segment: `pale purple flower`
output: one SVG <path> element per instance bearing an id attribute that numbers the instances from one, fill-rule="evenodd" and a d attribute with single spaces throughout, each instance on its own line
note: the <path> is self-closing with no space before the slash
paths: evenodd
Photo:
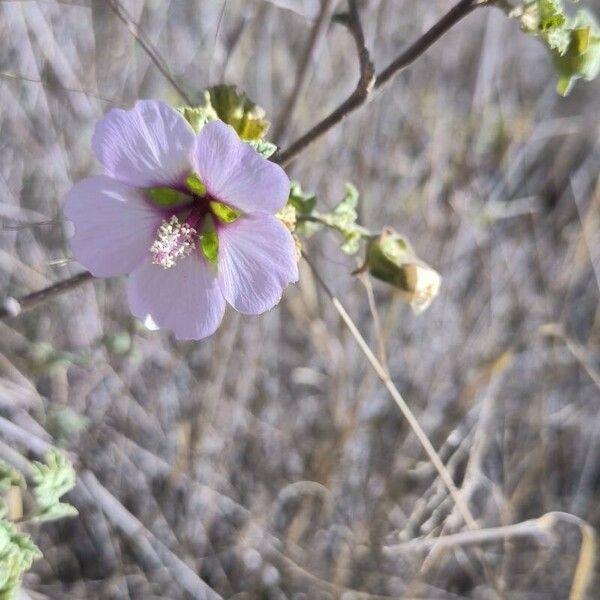
<path id="1" fill-rule="evenodd" d="M 128 274 L 127 295 L 132 314 L 151 325 L 172 330 L 178 339 L 200 339 L 211 335 L 220 324 L 227 303 L 243 314 L 261 314 L 279 303 L 284 287 L 298 279 L 295 245 L 291 234 L 275 215 L 287 202 L 290 180 L 279 166 L 265 159 L 240 139 L 232 128 L 220 121 L 208 122 L 197 136 L 181 115 L 166 104 L 156 101 L 139 101 L 131 111 L 113 109 L 98 122 L 92 141 L 93 150 L 106 174 L 85 179 L 75 185 L 66 197 L 64 213 L 74 224 L 75 232 L 71 242 L 76 259 L 96 276 L 105 277 Z M 149 195 L 152 188 L 169 188 L 186 195 L 184 203 L 165 207 L 154 202 Z M 209 220 L 218 238 L 217 260 L 208 260 L 198 241 Z M 214 215 L 214 201 L 236 210 L 239 216 L 231 223 Z M 206 188 L 206 195 L 193 194 L 186 182 L 194 173 Z"/>

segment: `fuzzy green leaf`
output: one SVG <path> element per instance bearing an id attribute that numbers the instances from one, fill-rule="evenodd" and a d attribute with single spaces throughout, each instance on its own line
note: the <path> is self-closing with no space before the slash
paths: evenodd
<path id="1" fill-rule="evenodd" d="M 292 181 L 290 187 L 290 192 L 287 205 L 294 209 L 294 219 L 295 230 L 298 234 L 308 238 L 314 234 L 322 225 L 312 220 L 307 220 L 312 218 L 312 214 L 317 204 L 317 197 L 313 194 L 304 192 L 298 182 Z"/>
<path id="2" fill-rule="evenodd" d="M 189 106 L 181 107 L 177 109 L 188 122 L 197 134 L 207 122 L 218 119 L 219 118 L 210 101 L 210 96 L 207 90 L 204 94 L 204 105 L 200 106 Z"/>
<path id="3" fill-rule="evenodd" d="M 536 37 L 545 44 L 551 55 L 553 64 L 558 77 L 557 91 L 561 95 L 567 95 L 577 79 L 591 80 L 595 78 L 600 70 L 600 30 L 595 18 L 589 11 L 579 10 L 572 19 L 566 12 L 561 0 L 529 0 L 513 11 L 512 15 L 520 18 L 521 28 L 526 32 Z"/>
<path id="4" fill-rule="evenodd" d="M 579 10 L 569 28 L 569 43 L 566 51 L 562 54 L 553 51 L 552 56 L 555 69 L 559 77 L 557 89 L 561 95 L 567 95 L 577 78 L 592 81 L 600 71 L 600 29 L 593 15 L 589 11 Z"/>
<path id="5" fill-rule="evenodd" d="M 41 553 L 28 534 L 21 532 L 11 523 L 5 520 L 0 520 L 0 600 L 12 600 L 17 597 L 23 575 L 26 571 L 30 569 L 34 561 L 41 557 Z"/>
<path id="6" fill-rule="evenodd" d="M 52 515 L 65 516 L 64 509 L 55 508 L 60 504 L 60 498 L 66 493 L 73 488 L 76 482 L 76 475 L 72 466 L 63 454 L 53 450 L 48 453 L 45 464 L 40 462 L 34 462 L 32 477 L 34 485 L 33 492 L 38 509 L 32 519 L 39 520 L 45 520 L 56 518 Z"/>
<path id="7" fill-rule="evenodd" d="M 247 142 L 251 146 L 264 158 L 268 158 L 274 154 L 277 150 L 277 146 L 270 142 L 263 140 L 252 140 Z"/>
<path id="8" fill-rule="evenodd" d="M 331 213 L 314 213 L 317 218 L 324 224 L 335 229 L 343 236 L 344 240 L 341 248 L 344 253 L 352 255 L 358 252 L 361 238 L 370 234 L 364 227 L 357 224 L 358 215 L 356 208 L 358 203 L 359 193 L 355 186 L 351 183 L 346 183 L 346 188 L 344 197 Z"/>
<path id="9" fill-rule="evenodd" d="M 24 485 L 24 480 L 22 475 L 6 462 L 0 459 L 0 493 L 5 492 L 12 487 L 16 486 L 20 487 Z"/>

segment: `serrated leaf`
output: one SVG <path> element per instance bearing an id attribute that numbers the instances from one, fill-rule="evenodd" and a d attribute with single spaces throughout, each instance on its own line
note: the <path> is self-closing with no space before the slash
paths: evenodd
<path id="1" fill-rule="evenodd" d="M 600 70 L 600 30 L 594 17 L 589 11 L 579 10 L 572 19 L 565 11 L 561 0 L 532 0 L 511 13 L 520 18 L 521 26 L 524 31 L 537 37 L 546 45 L 552 57 L 553 64 L 558 76 L 557 91 L 560 95 L 567 95 L 577 79 L 591 80 L 595 78 Z"/>
<path id="2" fill-rule="evenodd" d="M 250 145 L 264 158 L 268 158 L 274 154 L 277 150 L 277 146 L 270 142 L 263 140 L 252 140 L 247 142 Z"/>
<path id="3" fill-rule="evenodd" d="M 28 534 L 20 531 L 12 524 L 5 520 L 0 520 L 0 599 L 5 600 L 15 598 L 20 586 L 24 573 L 32 567 L 33 561 L 41 557 L 41 553 Z"/>
<path id="4" fill-rule="evenodd" d="M 593 80 L 600 71 L 600 29 L 593 15 L 585 10 L 579 10 L 569 28 L 570 39 L 568 47 L 564 54 L 553 53 L 553 63 L 559 77 L 557 91 L 562 95 L 567 95 L 576 79 Z"/>
<path id="5" fill-rule="evenodd" d="M 317 201 L 316 195 L 311 193 L 307 193 L 303 191 L 300 184 L 295 181 L 291 181 L 290 192 L 288 202 L 294 206 L 298 214 L 305 215 L 310 215 L 315 208 Z"/>
<path id="6" fill-rule="evenodd" d="M 60 504 L 60 498 L 75 486 L 76 480 L 76 475 L 72 466 L 63 454 L 53 450 L 48 453 L 45 464 L 37 461 L 32 464 L 33 470 L 32 474 L 33 486 L 33 492 L 38 509 L 33 518 L 52 513 L 56 505 Z"/>
<path id="7" fill-rule="evenodd" d="M 0 492 L 5 492 L 13 486 L 24 486 L 24 480 L 22 475 L 10 465 L 4 461 L 0 459 Z"/>
<path id="8" fill-rule="evenodd" d="M 191 126 L 195 133 L 199 132 L 207 122 L 218 119 L 219 118 L 213 106 L 212 108 L 209 91 L 204 91 L 204 105 L 179 107 L 177 109 Z"/>
<path id="9" fill-rule="evenodd" d="M 287 205 L 293 207 L 294 211 L 294 216 L 295 230 L 298 234 L 307 238 L 312 236 L 322 225 L 317 222 L 308 219 L 312 218 L 312 214 L 317 204 L 317 198 L 315 194 L 304 192 L 300 184 L 296 181 L 292 181 L 290 187 L 290 192 Z"/>
<path id="10" fill-rule="evenodd" d="M 33 522 L 43 522 L 55 520 L 66 517 L 78 516 L 78 510 L 73 506 L 67 503 L 60 502 L 51 506 L 45 510 L 36 514 L 31 520 Z"/>
<path id="11" fill-rule="evenodd" d="M 363 227 L 357 224 L 358 214 L 356 210 L 358 202 L 359 194 L 357 189 L 353 184 L 348 182 L 346 186 L 345 194 L 343 198 L 331 213 L 314 213 L 317 218 L 324 224 L 337 230 L 343 236 L 344 241 L 341 247 L 342 251 L 351 255 L 358 252 L 361 238 L 367 236 L 371 233 Z"/>

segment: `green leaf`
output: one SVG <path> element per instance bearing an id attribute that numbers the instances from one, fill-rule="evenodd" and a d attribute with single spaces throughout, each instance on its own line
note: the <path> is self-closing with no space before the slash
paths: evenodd
<path id="1" fill-rule="evenodd" d="M 78 512 L 76 508 L 68 503 L 59 502 L 32 517 L 31 522 L 44 522 L 56 520 L 61 518 L 77 516 Z"/>
<path id="2" fill-rule="evenodd" d="M 314 220 L 310 220 L 313 216 L 313 212 L 317 203 L 317 197 L 313 194 L 304 192 L 298 182 L 292 181 L 290 187 L 290 192 L 287 205 L 293 208 L 295 212 L 292 219 L 291 213 L 287 214 L 289 223 L 293 220 L 295 226 L 295 230 L 298 234 L 308 238 L 323 226 Z"/>
<path id="3" fill-rule="evenodd" d="M 593 80 L 600 71 L 600 29 L 593 15 L 585 10 L 579 10 L 571 23 L 569 31 L 570 37 L 567 50 L 562 54 L 553 51 L 552 56 L 555 69 L 559 77 L 557 91 L 562 95 L 567 95 L 575 81 L 581 78 L 587 81 Z"/>
<path id="4" fill-rule="evenodd" d="M 535 0 L 524 3 L 517 11 L 521 11 L 520 16 L 522 30 L 541 38 L 552 49 L 556 49 L 560 54 L 565 52 L 569 42 L 568 32 L 566 28 L 567 20 L 567 16 L 562 5 L 561 0 Z"/>
<path id="5" fill-rule="evenodd" d="M 577 78 L 590 81 L 596 77 L 600 71 L 600 29 L 593 14 L 585 10 L 579 10 L 572 19 L 565 11 L 561 0 L 530 0 L 511 12 L 512 15 L 520 18 L 521 28 L 526 32 L 540 39 L 549 50 L 555 70 L 558 76 L 557 91 L 560 95 L 567 96 Z"/>
<path id="6" fill-rule="evenodd" d="M 268 158 L 274 154 L 277 150 L 277 146 L 270 142 L 263 140 L 253 140 L 246 142 L 251 146 L 264 158 Z"/>
<path id="7" fill-rule="evenodd" d="M 24 573 L 31 568 L 33 562 L 41 557 L 41 553 L 28 534 L 19 531 L 14 524 L 2 519 L 0 523 L 0 600 L 11 600 L 17 596 Z"/>
<path id="8" fill-rule="evenodd" d="M 207 260 L 213 263 L 216 263 L 218 256 L 219 241 L 213 219 L 210 215 L 205 218 L 203 232 L 200 238 L 200 247 Z"/>
<path id="9" fill-rule="evenodd" d="M 65 456 L 57 451 L 53 450 L 48 453 L 45 464 L 37 461 L 32 464 L 33 469 L 32 478 L 34 484 L 33 491 L 38 509 L 32 519 L 37 520 L 47 520 L 55 517 L 47 515 L 58 514 L 62 517 L 62 509 L 55 508 L 60 504 L 60 498 L 66 493 L 73 488 L 76 482 L 76 475 L 72 466 Z"/>
<path id="10" fill-rule="evenodd" d="M 292 204 L 299 215 L 310 215 L 316 207 L 317 200 L 316 195 L 304 192 L 298 182 L 292 180 L 290 188 L 290 193 L 288 203 Z"/>
<path id="11" fill-rule="evenodd" d="M 358 252 L 361 238 L 370 236 L 370 232 L 356 223 L 358 216 L 356 209 L 358 203 L 359 193 L 355 186 L 351 183 L 346 183 L 345 195 L 339 204 L 329 213 L 323 213 L 313 212 L 320 222 L 339 231 L 343 237 L 344 241 L 341 248 L 344 253 L 351 255 Z"/>
<path id="12" fill-rule="evenodd" d="M 6 462 L 0 459 L 0 493 L 6 492 L 12 487 L 16 486 L 21 487 L 24 485 L 24 480 L 22 475 Z"/>
<path id="13" fill-rule="evenodd" d="M 218 116 L 211 104 L 209 91 L 204 91 L 204 106 L 185 106 L 177 109 L 188 122 L 197 134 L 207 122 L 218 119 Z"/>

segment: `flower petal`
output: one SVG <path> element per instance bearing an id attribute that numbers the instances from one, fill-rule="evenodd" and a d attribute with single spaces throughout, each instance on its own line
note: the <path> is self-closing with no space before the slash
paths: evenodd
<path id="1" fill-rule="evenodd" d="M 149 250 L 162 220 L 162 214 L 148 202 L 140 190 L 128 186 L 107 176 L 96 176 L 83 180 L 75 185 L 66 196 L 64 207 L 64 215 L 74 223 L 75 231 L 70 243 L 75 256 L 80 263 L 98 277 L 108 277 L 129 273 L 149 254 Z"/>
<path id="2" fill-rule="evenodd" d="M 92 149 L 106 170 L 107 174 L 125 183 L 139 187 L 165 186 L 181 184 L 190 171 L 189 156 L 194 144 L 195 136 L 191 127 L 180 114 L 163 102 L 152 100 L 140 100 L 132 110 L 111 109 L 97 124 L 92 141 Z"/>
<path id="3" fill-rule="evenodd" d="M 295 245 L 292 235 L 278 219 L 270 215 L 261 214 L 243 216 L 233 223 L 219 227 L 218 275 L 219 284 L 225 299 L 238 311 L 245 314 L 260 314 L 270 309 L 280 301 L 284 287 L 298 279 L 298 268 L 296 260 Z"/>
<path id="4" fill-rule="evenodd" d="M 131 274 L 128 280 L 127 294 L 131 311 L 138 318 L 162 328 L 171 330 L 178 340 L 198 340 L 210 336 L 218 327 L 225 311 L 225 301 L 217 283 L 216 275 L 198 251 L 194 252 L 167 270 L 147 260 Z"/>
<path id="5" fill-rule="evenodd" d="M 192 157 L 193 166 L 210 194 L 219 200 L 247 213 L 258 212 L 276 213 L 286 204 L 289 194 L 290 181 L 281 167 L 262 157 L 250 146 L 242 141 L 231 127 L 220 121 L 211 121 L 204 126 L 197 138 Z"/>

